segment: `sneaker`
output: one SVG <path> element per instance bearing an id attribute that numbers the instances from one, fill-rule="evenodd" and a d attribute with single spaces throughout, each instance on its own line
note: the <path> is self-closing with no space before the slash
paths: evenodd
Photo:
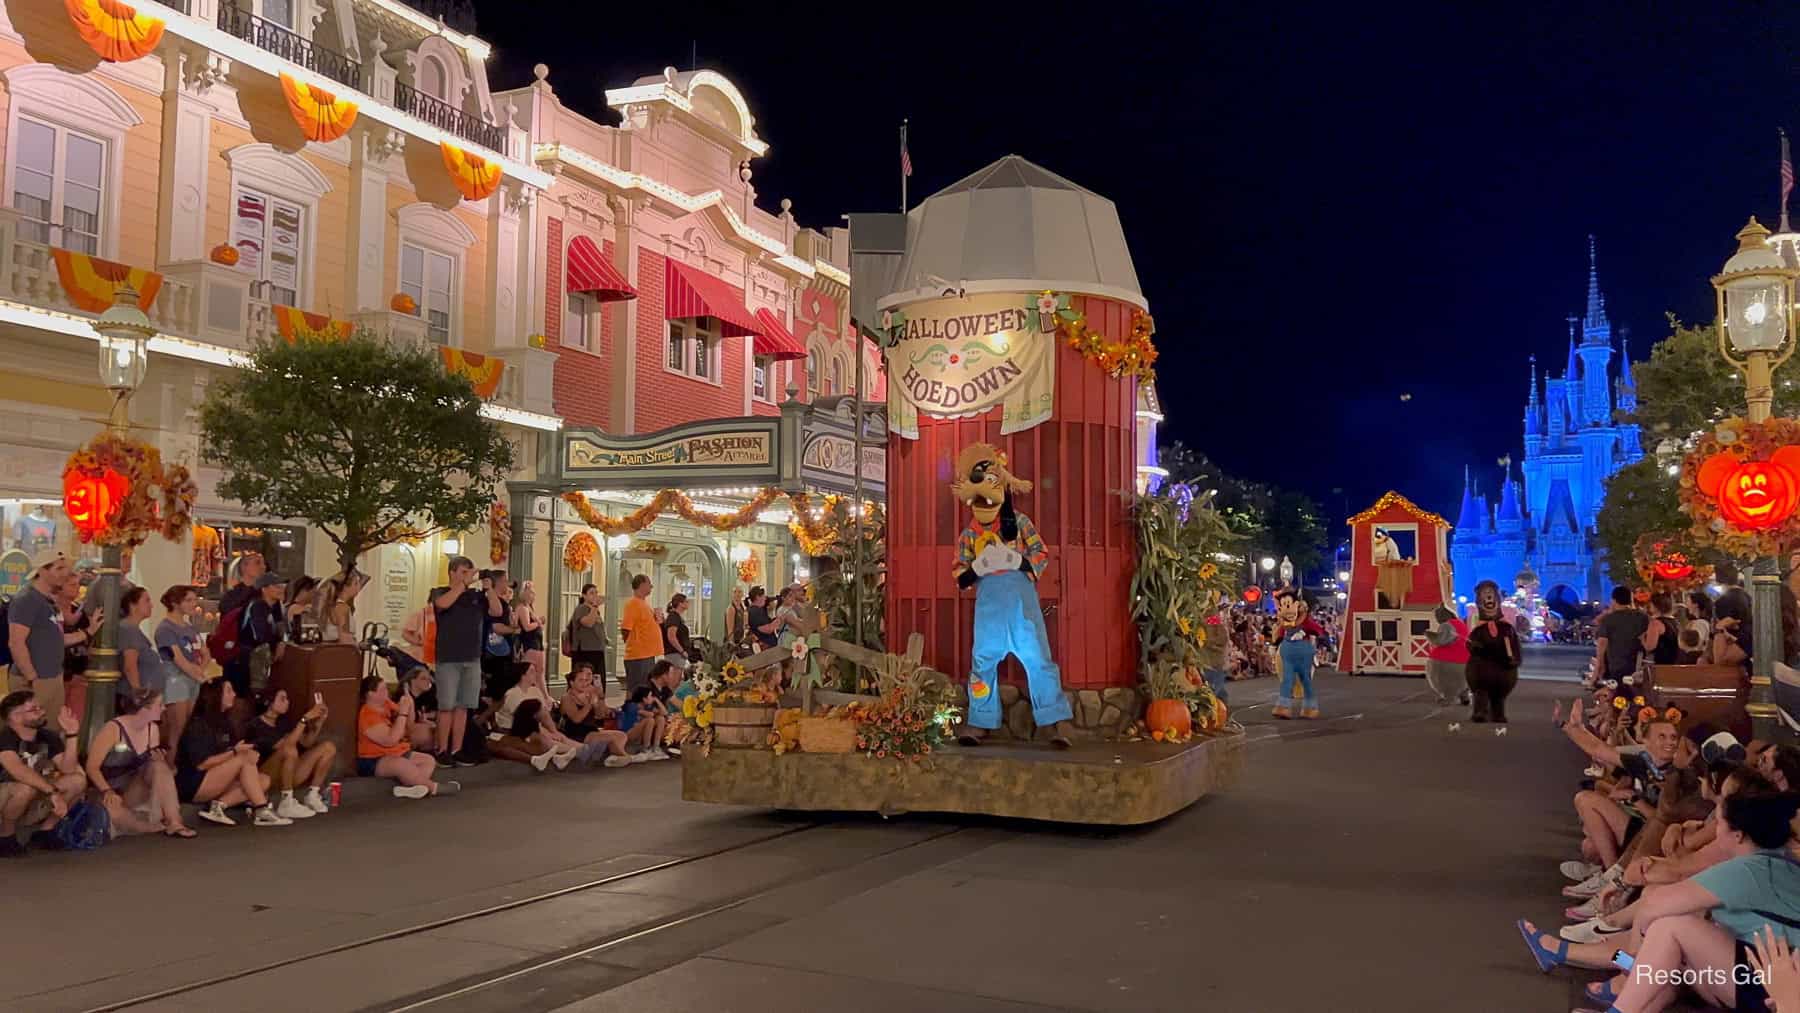
<path id="1" fill-rule="evenodd" d="M 565 770 L 579 755 L 578 750 L 572 749 L 568 749 L 551 754 L 552 761 L 558 770 Z"/>
<path id="2" fill-rule="evenodd" d="M 1576 943 L 1596 943 L 1628 931 L 1624 928 L 1614 927 L 1606 923 L 1604 918 L 1595 918 L 1580 923 L 1564 926 L 1559 932 L 1560 938 Z"/>
<path id="3" fill-rule="evenodd" d="M 1603 915 L 1597 895 L 1584 901 L 1580 904 L 1565 909 L 1565 918 L 1573 922 L 1587 921 Z"/>
<path id="4" fill-rule="evenodd" d="M 1559 867 L 1562 874 L 1570 881 L 1579 883 L 1605 870 L 1599 865 L 1578 860 L 1569 860 L 1561 863 Z"/>
<path id="5" fill-rule="evenodd" d="M 447 769 L 456 766 L 456 761 L 453 755 L 447 751 L 442 751 L 432 754 L 437 766 L 438 767 Z"/>
<path id="6" fill-rule="evenodd" d="M 670 745 L 663 748 L 672 757 L 679 757 L 683 754 L 679 746 Z"/>
<path id="7" fill-rule="evenodd" d="M 275 807 L 271 805 L 264 805 L 254 810 L 253 819 L 253 824 L 257 826 L 285 826 L 290 825 L 295 821 L 279 814 Z"/>
<path id="8" fill-rule="evenodd" d="M 462 768 L 471 768 L 476 766 L 485 761 L 480 761 L 467 758 L 460 756 L 451 757 L 451 766 Z"/>
<path id="9" fill-rule="evenodd" d="M 0 858 L 24 858 L 28 853 L 28 849 L 17 840 L 16 836 L 10 835 L 0 836 Z"/>
<path id="10" fill-rule="evenodd" d="M 665 761 L 673 758 L 668 752 L 659 747 L 650 751 L 649 756 L 652 761 Z"/>
<path id="11" fill-rule="evenodd" d="M 322 814 L 329 811 L 329 807 L 323 800 L 320 790 L 316 787 L 307 789 L 300 797 L 300 803 L 316 814 Z"/>
<path id="12" fill-rule="evenodd" d="M 426 785 L 410 786 L 401 786 L 397 785 L 392 789 L 392 793 L 396 798 L 417 799 L 422 799 L 431 793 L 431 789 Z"/>
<path id="13" fill-rule="evenodd" d="M 437 781 L 437 789 L 435 794 L 440 796 L 453 795 L 459 793 L 462 787 L 459 781 L 452 780 Z"/>
<path id="14" fill-rule="evenodd" d="M 1580 882 L 1564 888 L 1563 895 L 1573 899 L 1585 899 L 1598 895 L 1602 889 L 1615 879 L 1610 874 L 1611 870 L 1605 870 L 1594 874 Z"/>
<path id="15" fill-rule="evenodd" d="M 292 793 L 284 793 L 275 807 L 274 811 L 277 816 L 288 820 L 305 819 L 311 818 L 314 814 L 313 810 L 307 806 L 300 803 Z"/>
<path id="16" fill-rule="evenodd" d="M 649 762 L 652 758 L 648 752 L 639 752 L 629 755 L 629 763 L 637 764 Z"/>
<path id="17" fill-rule="evenodd" d="M 609 754 L 604 758 L 603 763 L 604 767 L 613 768 L 625 767 L 632 765 L 632 761 L 629 756 L 617 754 Z"/>
<path id="18" fill-rule="evenodd" d="M 223 826 L 235 826 L 236 822 L 226 811 L 224 806 L 217 799 L 198 812 L 201 818 Z"/>
<path id="19" fill-rule="evenodd" d="M 530 757 L 528 762 L 533 769 L 540 773 L 546 771 L 552 759 L 552 754 L 548 752 L 544 752 Z"/>

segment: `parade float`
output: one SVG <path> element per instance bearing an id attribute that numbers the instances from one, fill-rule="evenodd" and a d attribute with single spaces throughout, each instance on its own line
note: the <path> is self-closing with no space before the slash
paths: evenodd
<path id="1" fill-rule="evenodd" d="M 686 715 L 696 746 L 683 753 L 685 799 L 786 809 L 961 812 L 1091 824 L 1141 824 L 1162 818 L 1236 782 L 1243 765 L 1243 736 L 1200 675 L 1210 635 L 1225 636 L 1215 617 L 1233 591 L 1214 561 L 1210 507 L 1174 493 L 1137 498 L 1139 387 L 1153 380 L 1154 330 L 1113 203 L 1018 157 L 1006 157 L 931 197 L 903 216 L 853 216 L 851 240 L 857 323 L 881 346 L 887 378 L 884 631 L 900 653 L 871 650 L 811 615 L 794 645 L 704 668 Z M 849 665 L 861 671 L 854 694 L 835 692 L 825 672 Z M 787 669 L 789 689 L 776 701 L 769 672 Z"/>
<path id="2" fill-rule="evenodd" d="M 1340 670 L 1352 674 L 1385 674 L 1424 675 L 1436 609 L 1445 605 L 1455 611 L 1447 538 L 1451 526 L 1443 517 L 1421 508 L 1396 491 L 1389 491 L 1368 509 L 1350 518 L 1352 555 L 1343 640 L 1338 662 Z"/>

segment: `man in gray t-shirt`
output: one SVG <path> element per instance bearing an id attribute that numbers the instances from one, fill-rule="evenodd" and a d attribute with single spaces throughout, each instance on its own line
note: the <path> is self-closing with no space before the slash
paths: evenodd
<path id="1" fill-rule="evenodd" d="M 1642 638 L 1648 627 L 1649 617 L 1645 612 L 1634 607 L 1630 588 L 1618 586 L 1612 592 L 1613 606 L 1598 621 L 1596 631 L 1596 652 L 1600 662 L 1600 678 L 1618 680 L 1634 674 L 1640 656 L 1643 652 Z"/>
<path id="2" fill-rule="evenodd" d="M 61 613 L 54 596 L 57 587 L 73 577 L 67 557 L 57 550 L 45 550 L 32 560 L 33 581 L 30 586 L 13 599 L 7 609 L 7 633 L 13 660 L 9 673 L 9 691 L 30 690 L 46 713 L 59 713 L 64 703 L 63 661 L 65 646 L 85 643 L 88 635 L 85 631 L 64 635 Z"/>

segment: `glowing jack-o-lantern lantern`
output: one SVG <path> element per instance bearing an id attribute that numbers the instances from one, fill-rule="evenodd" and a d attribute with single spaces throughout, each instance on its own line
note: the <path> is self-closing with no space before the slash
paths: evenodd
<path id="1" fill-rule="evenodd" d="M 1718 502 L 1721 517 L 1731 526 L 1740 530 L 1760 530 L 1778 526 L 1791 517 L 1800 501 L 1800 446 L 1784 446 L 1767 461 L 1740 461 L 1728 454 L 1715 454 L 1702 463 L 1696 478 L 1698 489 Z"/>
<path id="2" fill-rule="evenodd" d="M 1244 589 L 1242 593 L 1243 601 L 1254 604 L 1260 600 L 1262 596 L 1262 591 L 1260 587 L 1254 586 L 1249 586 Z"/>
<path id="3" fill-rule="evenodd" d="M 1659 557 L 1652 565 L 1653 572 L 1657 578 L 1667 581 L 1680 581 L 1691 577 L 1696 570 L 1688 560 L 1686 554 L 1679 552 L 1669 552 Z"/>
<path id="4" fill-rule="evenodd" d="M 72 469 L 64 474 L 64 512 L 84 543 L 104 534 L 111 527 L 129 490 L 128 480 L 112 468 L 107 468 L 95 473 Z"/>

